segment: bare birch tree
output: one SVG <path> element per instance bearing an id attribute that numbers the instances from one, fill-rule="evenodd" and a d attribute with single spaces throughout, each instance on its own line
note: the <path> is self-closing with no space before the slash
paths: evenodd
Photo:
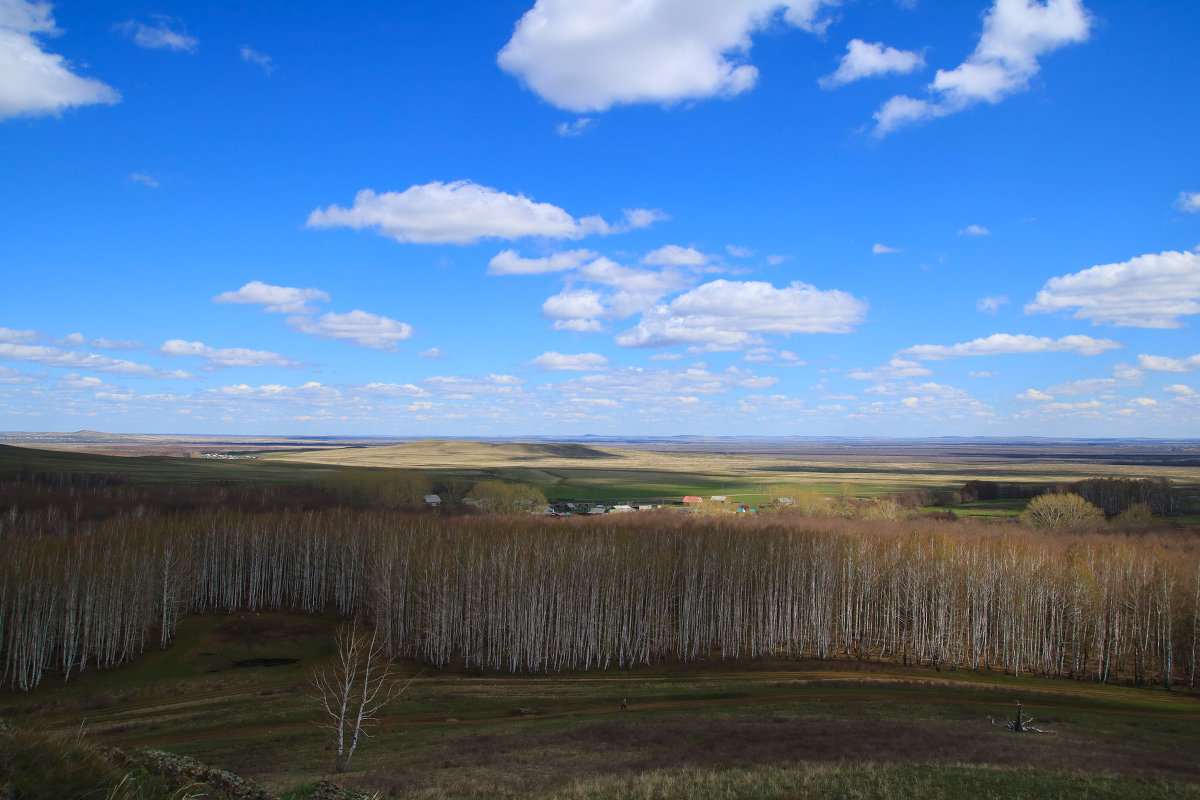
<path id="1" fill-rule="evenodd" d="M 380 723 L 376 713 L 409 685 L 398 687 L 393 679 L 391 659 L 386 655 L 384 639 L 355 620 L 339 626 L 335 639 L 335 654 L 329 661 L 314 670 L 312 681 L 324 717 L 321 726 L 329 730 L 335 750 L 335 772 L 344 771 L 363 737 L 370 737 L 366 729 Z"/>

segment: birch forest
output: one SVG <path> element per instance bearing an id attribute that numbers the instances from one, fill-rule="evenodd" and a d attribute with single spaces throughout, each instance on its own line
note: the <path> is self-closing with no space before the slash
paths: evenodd
<path id="1" fill-rule="evenodd" d="M 1200 540 L 1193 534 L 1045 533 L 1020 525 L 924 520 L 874 521 L 767 514 L 700 518 L 665 512 L 575 519 L 480 515 L 447 517 L 331 507 L 302 511 L 254 506 L 225 511 L 219 502 L 170 512 L 139 505 L 97 521 L 67 510 L 5 517 L 0 533 L 0 658 L 4 685 L 27 691 L 49 677 L 66 681 L 84 670 L 113 667 L 149 648 L 168 647 L 182 618 L 189 614 L 266 609 L 357 616 L 371 623 L 393 657 L 501 672 L 627 669 L 672 660 L 783 658 L 872 659 L 942 669 L 997 670 L 1094 681 L 1195 685 L 1200 624 Z"/>

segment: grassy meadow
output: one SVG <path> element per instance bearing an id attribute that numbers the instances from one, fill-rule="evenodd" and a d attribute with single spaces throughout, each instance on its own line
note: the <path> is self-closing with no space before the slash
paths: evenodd
<path id="1" fill-rule="evenodd" d="M 1141 689 L 1009 676 L 996 672 L 937 671 L 866 662 L 761 660 L 664 665 L 630 670 L 509 676 L 401 662 L 399 672 L 417 679 L 385 709 L 382 721 L 337 782 L 387 796 L 428 798 L 491 797 L 578 798 L 657 797 L 887 797 L 914 791 L 929 797 L 1200 797 L 1200 763 L 1193 757 L 1200 738 L 1200 696 L 1184 690 Z M 78 681 L 0 697 L 0 711 L 12 724 L 67 734 L 83 728 L 94 741 L 129 749 L 152 746 L 195 758 L 255 780 L 270 792 L 298 797 L 328 773 L 332 758 L 307 679 L 314 665 L 329 655 L 333 617 L 243 612 L 188 618 L 171 648 L 147 653 L 120 669 L 87 673 Z M 1012 717 L 1014 700 L 1054 735 L 1012 734 L 988 722 Z"/>

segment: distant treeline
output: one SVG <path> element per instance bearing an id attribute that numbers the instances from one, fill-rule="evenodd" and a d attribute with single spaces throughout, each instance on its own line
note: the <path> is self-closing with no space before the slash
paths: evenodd
<path id="1" fill-rule="evenodd" d="M 4 684 L 30 690 L 47 674 L 69 677 L 84 669 L 112 666 L 171 640 L 183 614 L 268 609 L 362 615 L 386 636 L 393 654 L 442 666 L 458 660 L 473 668 L 518 672 L 631 667 L 663 661 L 776 657 L 883 659 L 942 668 L 986 668 L 1105 681 L 1194 683 L 1200 627 L 1200 543 L 1189 533 L 1155 544 L 1147 537 L 1045 536 L 1020 528 L 910 520 L 897 522 L 767 516 L 692 518 L 669 513 L 563 521 L 522 515 L 443 518 L 351 509 L 260 512 L 205 509 L 154 518 L 114 517 L 79 535 L 12 538 L 0 542 L 0 665 Z"/>

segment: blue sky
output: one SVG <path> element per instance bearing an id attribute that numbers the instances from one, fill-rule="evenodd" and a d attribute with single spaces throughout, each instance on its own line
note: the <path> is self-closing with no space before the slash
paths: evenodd
<path id="1" fill-rule="evenodd" d="M 448 3 L 169 3 L 0 0 L 0 430 L 501 436 L 530 434 L 1196 437 L 1200 428 L 1200 95 L 1200 3 L 1002 0 L 934 4 L 925 0 L 539 0 Z"/>

